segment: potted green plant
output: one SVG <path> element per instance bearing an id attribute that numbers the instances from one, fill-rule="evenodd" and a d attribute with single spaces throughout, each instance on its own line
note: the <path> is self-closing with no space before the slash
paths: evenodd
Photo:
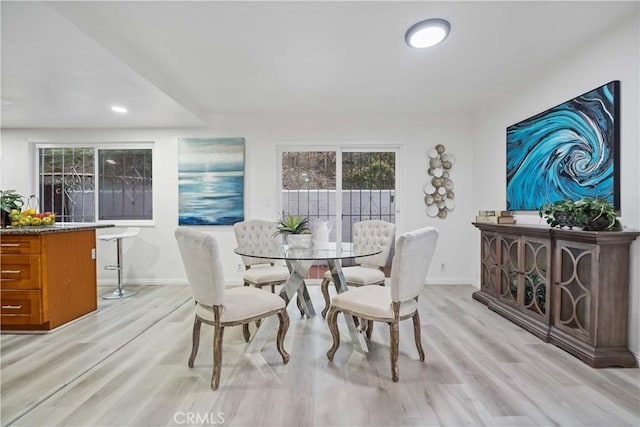
<path id="1" fill-rule="evenodd" d="M 274 236 L 283 236 L 289 247 L 310 247 L 312 244 L 312 239 L 311 232 L 309 228 L 309 219 L 302 216 L 292 215 L 288 215 L 288 216 L 278 221 L 277 230 Z"/>
<path id="2" fill-rule="evenodd" d="M 621 231 L 621 225 L 617 218 L 616 212 L 614 206 L 605 199 L 586 197 L 576 201 L 566 200 L 562 200 L 542 205 L 539 211 L 540 217 L 545 217 L 548 224 L 552 227 L 580 227 L 584 230 L 589 231 Z"/>
<path id="3" fill-rule="evenodd" d="M 0 202 L 1 220 L 1 224 L 2 228 L 6 228 L 10 223 L 10 216 L 13 210 L 19 212 L 24 204 L 24 200 L 23 196 L 15 192 L 15 190 L 0 190 Z"/>
<path id="4" fill-rule="evenodd" d="M 573 218 L 573 201 L 569 200 L 560 200 L 553 203 L 546 203 L 541 206 L 539 210 L 539 216 L 546 218 L 546 221 L 550 226 L 556 228 L 567 227 L 571 228 L 578 225 Z"/>
<path id="5" fill-rule="evenodd" d="M 288 215 L 287 217 L 282 219 L 278 221 L 277 231 L 274 235 L 282 235 L 284 236 L 292 234 L 311 234 L 310 230 L 308 226 L 309 222 L 308 218 L 301 216 Z"/>
<path id="6" fill-rule="evenodd" d="M 621 225 L 617 219 L 617 215 L 614 207 L 611 203 L 604 199 L 596 198 L 583 198 L 573 203 L 573 213 L 575 218 L 582 226 L 584 230 L 591 231 L 621 231 Z"/>

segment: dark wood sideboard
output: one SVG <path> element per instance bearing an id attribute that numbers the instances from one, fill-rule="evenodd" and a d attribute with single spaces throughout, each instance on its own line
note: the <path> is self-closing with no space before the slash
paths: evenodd
<path id="1" fill-rule="evenodd" d="M 474 299 L 542 339 L 564 349 L 592 367 L 636 367 L 638 362 L 627 347 L 628 329 L 629 245 L 639 236 L 640 232 L 593 232 L 551 228 L 540 226 L 472 223 L 481 231 L 481 288 L 472 295 Z"/>

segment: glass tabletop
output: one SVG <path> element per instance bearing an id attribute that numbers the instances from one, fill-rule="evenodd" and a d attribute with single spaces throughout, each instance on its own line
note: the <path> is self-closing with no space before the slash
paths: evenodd
<path id="1" fill-rule="evenodd" d="M 370 245 L 366 246 L 349 243 L 343 243 L 338 246 L 335 242 L 331 242 L 327 245 L 322 247 L 294 248 L 287 245 L 273 244 L 267 244 L 261 242 L 258 244 L 238 247 L 233 251 L 238 255 L 256 258 L 292 260 L 332 260 L 354 258 L 376 255 L 382 252 L 382 247 L 375 245 Z"/>

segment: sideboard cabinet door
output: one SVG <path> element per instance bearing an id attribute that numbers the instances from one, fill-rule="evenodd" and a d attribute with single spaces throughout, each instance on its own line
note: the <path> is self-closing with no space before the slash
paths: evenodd
<path id="1" fill-rule="evenodd" d="M 593 261 L 599 259 L 599 250 L 598 246 L 559 240 L 556 244 L 555 261 L 556 268 L 554 281 L 555 289 L 554 326 L 567 334 L 587 343 L 594 344 L 594 331 L 596 307 L 596 299 L 592 297 L 597 283 L 597 262 Z"/>
<path id="2" fill-rule="evenodd" d="M 529 315 L 549 325 L 549 311 L 547 301 L 547 296 L 549 295 L 550 281 L 549 275 L 551 262 L 551 252 L 549 240 L 529 237 L 523 237 L 521 247 L 521 262 L 520 266 L 521 276 L 521 308 Z"/>
<path id="3" fill-rule="evenodd" d="M 550 333 L 550 341 L 568 351 L 593 367 L 606 367 L 613 366 L 632 367 L 636 366 L 635 356 L 627 349 L 628 335 L 628 315 L 629 239 L 614 240 L 612 232 L 611 238 L 604 241 L 596 238 L 593 243 L 559 238 L 555 241 L 554 261 L 553 322 Z"/>
<path id="4" fill-rule="evenodd" d="M 520 250 L 521 240 L 518 236 L 504 235 L 499 238 L 500 243 L 499 274 L 499 294 L 498 298 L 503 304 L 507 304 L 515 309 L 520 309 L 522 296 L 519 288 L 520 276 L 519 278 Z"/>
<path id="5" fill-rule="evenodd" d="M 497 254 L 499 237 L 494 233 L 482 233 L 482 282 L 485 292 L 495 297 L 498 295 L 498 280 L 497 282 L 498 263 Z"/>
<path id="6" fill-rule="evenodd" d="M 548 337 L 550 318 L 547 301 L 550 281 L 549 275 L 551 255 L 549 239 L 528 235 L 503 234 L 498 237 L 499 241 L 498 261 L 499 265 L 499 294 L 497 299 L 489 302 L 489 307 L 546 341 Z"/>
<path id="7" fill-rule="evenodd" d="M 474 298 L 487 305 L 489 300 L 497 298 L 499 292 L 498 281 L 499 262 L 498 257 L 499 236 L 495 233 L 482 231 L 481 234 L 481 275 L 480 290 L 473 295 Z"/>

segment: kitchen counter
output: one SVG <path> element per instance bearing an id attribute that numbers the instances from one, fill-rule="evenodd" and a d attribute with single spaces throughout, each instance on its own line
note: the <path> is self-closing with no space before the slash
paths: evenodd
<path id="1" fill-rule="evenodd" d="M 97 310 L 96 245 L 96 229 L 115 226 L 110 224 L 84 223 L 58 224 L 51 226 L 37 226 L 13 227 L 0 230 L 0 260 L 1 266 L 0 295 L 1 303 L 0 320 L 2 332 L 15 331 L 49 331 L 80 317 Z"/>
<path id="2" fill-rule="evenodd" d="M 90 230 L 94 230 L 100 228 L 105 228 L 114 227 L 114 224 L 90 223 L 61 223 L 57 224 L 44 226 L 33 226 L 9 227 L 0 229 L 0 236 L 9 235 L 24 235 L 45 234 L 73 231 Z"/>

